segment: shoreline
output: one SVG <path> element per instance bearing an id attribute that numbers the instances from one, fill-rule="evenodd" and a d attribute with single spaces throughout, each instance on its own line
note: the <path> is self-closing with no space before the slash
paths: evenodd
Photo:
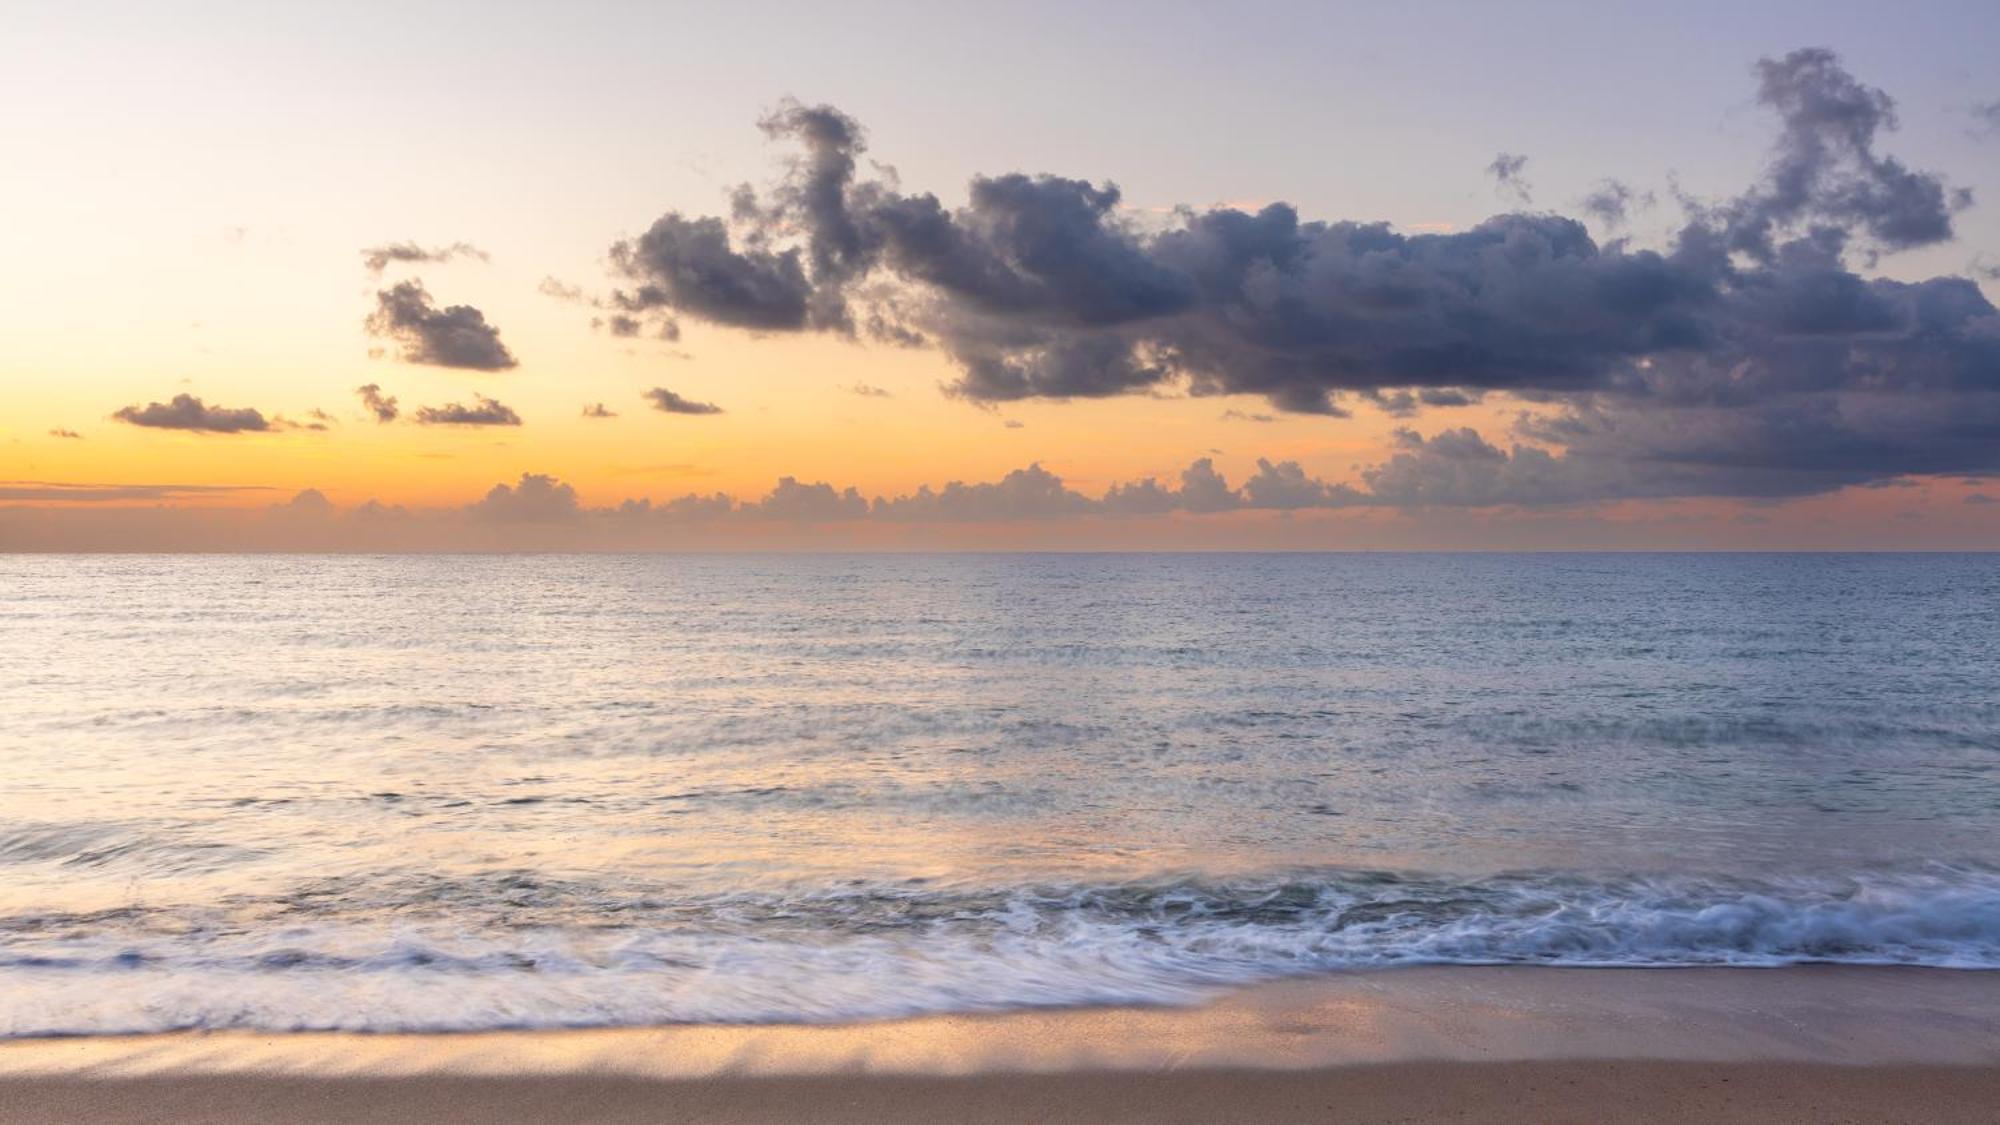
<path id="1" fill-rule="evenodd" d="M 624 1029 L 411 1034 L 212 1032 L 0 1042 L 0 1120 L 52 1121 L 673 1120 L 1324 1120 L 1335 1106 L 1347 1120 L 1825 1120 L 1987 1120 L 2000 1100 L 2000 972 L 1827 966 L 1766 969 L 1407 968 L 1298 979 L 1226 994 L 1201 1007 L 1038 1010 L 835 1025 L 684 1026 Z"/>

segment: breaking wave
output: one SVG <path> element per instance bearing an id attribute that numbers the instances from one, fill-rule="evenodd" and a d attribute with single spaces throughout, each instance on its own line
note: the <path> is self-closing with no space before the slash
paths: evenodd
<path id="1" fill-rule="evenodd" d="M 129 908 L 88 916 L 0 918 L 0 1034 L 17 1036 L 199 1029 L 431 1031 L 688 1023 L 827 1022 L 1030 1007 L 1197 1002 L 1221 988 L 1304 974 L 1408 965 L 1765 966 L 1810 963 L 2000 969 L 2000 870 L 1936 865 L 1837 877 L 1610 876 L 1543 872 L 1460 879 L 1345 870 L 1296 871 L 1262 878 L 975 887 L 905 883 L 695 896 L 503 874 L 448 883 L 421 881 L 195 908 Z"/>

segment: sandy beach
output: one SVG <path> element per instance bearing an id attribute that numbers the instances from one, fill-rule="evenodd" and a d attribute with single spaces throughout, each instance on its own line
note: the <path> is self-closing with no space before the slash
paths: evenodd
<path id="1" fill-rule="evenodd" d="M 2000 975 L 1911 969 L 1629 970 L 1568 971 L 1452 968 L 1347 974 L 1236 992 L 1199 1008 L 1037 1011 L 830 1026 L 684 1027 L 443 1035 L 199 1034 L 19 1041 L 0 1046 L 0 1121 L 292 1121 L 1139 1121 L 1988 1121 L 2000 1099 Z"/>
<path id="2" fill-rule="evenodd" d="M 1560 1063 L 1408 1063 L 1288 1072 L 1205 1070 L 956 1077 L 860 1076 L 654 1081 L 627 1076 L 334 1078 L 186 1075 L 124 1080 L 50 1079 L 7 1083 L 0 1116 L 10 1122 L 638 1122 L 642 1121 L 995 1122 L 1304 1122 L 1653 1122 L 1990 1122 L 2000 1098 L 2000 1071 L 1966 1068 L 1584 1061 Z"/>

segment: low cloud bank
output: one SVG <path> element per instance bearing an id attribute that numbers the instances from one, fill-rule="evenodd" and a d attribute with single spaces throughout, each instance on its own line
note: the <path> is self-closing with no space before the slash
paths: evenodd
<path id="1" fill-rule="evenodd" d="M 1567 460 L 1533 448 L 1498 449 L 1466 429 L 1425 436 L 1408 433 L 1393 458 L 1364 472 L 1363 487 L 1316 478 L 1295 462 L 1258 459 L 1249 474 L 1233 480 L 1206 457 L 1167 477 L 1120 482 L 1091 497 L 1037 463 L 985 482 L 955 481 L 894 496 L 867 497 L 854 488 L 785 476 L 763 494 L 743 499 L 720 492 L 588 506 L 571 485 L 551 475 L 526 473 L 464 505 L 414 508 L 371 501 L 342 507 L 311 488 L 277 504 L 244 506 L 251 489 L 0 481 L 0 550 L 308 550 L 319 551 L 797 549 L 1505 548 L 1819 547 L 1868 550 L 1886 545 L 1979 549 L 2000 542 L 2000 504 L 1991 503 L 1992 477 L 1858 490 L 1844 497 L 1742 505 L 1681 497 L 1638 508 L 1594 501 L 1555 502 L 1553 496 L 1593 497 L 1600 485 Z M 1827 519 L 1812 507 L 1880 496 L 1878 519 Z M 1651 481 L 1634 481 L 1627 490 L 1636 498 L 1658 492 Z"/>

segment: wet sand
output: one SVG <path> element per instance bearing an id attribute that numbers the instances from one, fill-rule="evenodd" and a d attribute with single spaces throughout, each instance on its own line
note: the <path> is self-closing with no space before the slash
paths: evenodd
<path id="1" fill-rule="evenodd" d="M 1383 1064 L 1302 1071 L 1203 1070 L 931 1077 L 889 1075 L 652 1080 L 627 1076 L 328 1078 L 184 1075 L 118 1080 L 40 1079 L 0 1086 L 0 1118 L 10 1123 L 141 1122 L 808 1122 L 1306 1122 L 1883 1122 L 1990 1123 L 2000 1102 L 2000 1070 L 1967 1068 L 1581 1061 L 1559 1062 Z"/>
<path id="2" fill-rule="evenodd" d="M 0 1121 L 878 1121 L 1608 1121 L 1991 1121 L 2000 1102 L 2000 974 L 1911 969 L 1657 970 L 1447 969 L 1356 973 L 1251 989 L 1194 1009 L 1111 1009 L 936 1017 L 828 1027 L 697 1027 L 427 1035 L 221 1033 L 26 1041 L 0 1045 Z"/>

